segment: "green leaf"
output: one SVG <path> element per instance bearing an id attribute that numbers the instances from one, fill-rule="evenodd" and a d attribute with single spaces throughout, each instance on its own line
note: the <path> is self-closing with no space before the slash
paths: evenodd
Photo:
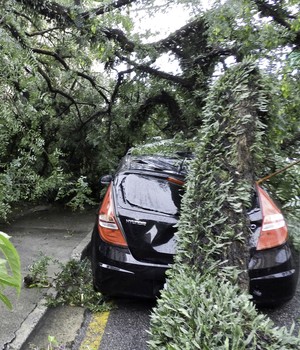
<path id="1" fill-rule="evenodd" d="M 5 259 L 1 259 L 0 266 L 0 284 L 1 290 L 7 287 L 12 287 L 16 289 L 19 295 L 21 288 L 21 281 L 20 260 L 19 255 L 13 244 L 9 241 L 9 236 L 3 232 L 0 232 L 0 251 L 4 255 Z M 0 291 L 0 300 L 9 308 L 11 308 L 11 304 L 7 297 Z"/>
<path id="2" fill-rule="evenodd" d="M 0 301 L 1 301 L 6 305 L 8 309 L 12 310 L 12 305 L 10 301 L 5 295 L 0 292 Z"/>

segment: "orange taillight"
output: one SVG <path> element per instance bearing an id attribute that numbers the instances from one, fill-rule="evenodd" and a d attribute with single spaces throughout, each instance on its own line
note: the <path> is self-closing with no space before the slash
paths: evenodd
<path id="1" fill-rule="evenodd" d="M 168 181 L 178 185 L 182 186 L 184 185 L 184 181 L 181 180 L 173 177 L 168 177 L 167 180 Z"/>
<path id="2" fill-rule="evenodd" d="M 116 221 L 114 212 L 111 185 L 109 187 L 106 193 L 99 211 L 98 229 L 100 236 L 105 242 L 116 245 L 120 246 L 127 247 L 127 244 L 123 235 Z"/>
<path id="3" fill-rule="evenodd" d="M 288 237 L 288 230 L 283 216 L 279 208 L 275 204 L 265 191 L 257 185 L 257 191 L 260 203 L 263 218 L 261 230 L 257 245 L 257 250 L 261 250 L 275 247 L 281 245 L 287 241 Z"/>

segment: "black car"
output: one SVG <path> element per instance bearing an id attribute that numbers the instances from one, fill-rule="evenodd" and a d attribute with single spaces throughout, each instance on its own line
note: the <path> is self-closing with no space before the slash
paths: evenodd
<path id="1" fill-rule="evenodd" d="M 154 297 L 158 295 L 165 282 L 165 272 L 172 263 L 176 244 L 174 236 L 179 216 L 184 181 L 187 171 L 187 162 L 192 156 L 188 154 L 180 153 L 173 157 L 161 156 L 134 156 L 129 153 L 122 160 L 114 176 L 108 175 L 102 178 L 102 182 L 109 185 L 107 191 L 100 207 L 91 240 L 91 254 L 94 288 L 106 295 L 115 296 L 123 296 Z M 265 191 L 261 187 L 256 186 L 255 206 L 248 212 L 251 223 L 252 236 L 249 241 L 250 259 L 248 268 L 250 280 L 249 289 L 256 303 L 272 304 L 286 301 L 292 298 L 295 292 L 298 276 L 298 272 L 288 240 L 287 227 L 281 213 Z"/>

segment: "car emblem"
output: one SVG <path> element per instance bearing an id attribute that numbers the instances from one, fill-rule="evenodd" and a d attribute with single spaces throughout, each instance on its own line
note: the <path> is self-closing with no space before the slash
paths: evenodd
<path id="1" fill-rule="evenodd" d="M 126 221 L 127 223 L 141 226 L 146 226 L 146 222 L 144 221 L 130 219 L 126 219 Z"/>

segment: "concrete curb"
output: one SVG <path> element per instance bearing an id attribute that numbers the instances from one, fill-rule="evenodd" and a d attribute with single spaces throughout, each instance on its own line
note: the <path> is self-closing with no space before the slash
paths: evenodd
<path id="1" fill-rule="evenodd" d="M 71 259 L 80 260 L 82 251 L 83 251 L 86 246 L 87 246 L 91 239 L 91 235 L 93 231 L 92 229 L 73 250 L 71 255 Z"/>
<path id="2" fill-rule="evenodd" d="M 31 334 L 35 329 L 39 323 L 46 313 L 47 309 L 46 302 L 46 298 L 42 298 L 37 304 L 33 311 L 29 314 L 15 334 L 14 340 L 8 345 L 6 349 L 11 350 L 21 350 L 24 345 Z M 51 294 L 49 293 L 55 294 L 55 289 L 50 287 L 47 293 Z"/>
<path id="3" fill-rule="evenodd" d="M 23 347 L 29 338 L 45 315 L 48 309 L 46 305 L 46 298 L 43 298 L 38 302 L 36 306 L 23 322 L 20 327 L 15 334 L 15 337 L 11 343 L 6 345 L 6 348 L 3 350 L 27 350 Z M 70 259 L 80 260 L 81 253 L 86 246 L 90 240 L 91 236 L 91 232 L 89 232 L 82 240 L 73 250 Z M 52 287 L 48 289 L 47 294 L 55 295 L 56 293 L 55 288 Z"/>

